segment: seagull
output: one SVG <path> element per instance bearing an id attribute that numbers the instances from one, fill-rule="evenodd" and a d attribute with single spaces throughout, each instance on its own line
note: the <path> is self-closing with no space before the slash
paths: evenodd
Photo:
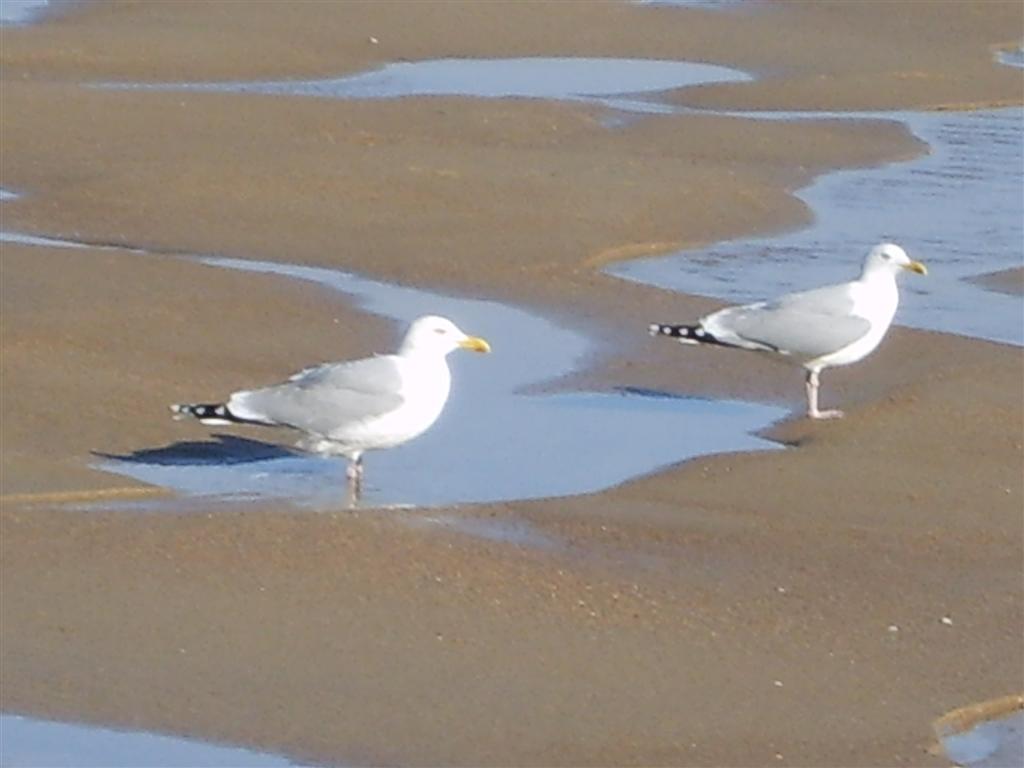
<path id="1" fill-rule="evenodd" d="M 358 500 L 362 487 L 364 451 L 396 447 L 422 434 L 437 421 L 449 396 L 451 378 L 445 357 L 459 347 L 483 353 L 491 351 L 485 339 L 465 334 L 451 320 L 437 316 L 422 316 L 411 324 L 397 353 L 309 367 L 275 386 L 234 392 L 225 402 L 210 404 L 176 404 L 169 406 L 176 419 L 192 417 L 207 425 L 246 424 L 291 428 L 304 433 L 299 448 L 324 455 L 343 455 L 349 461 L 346 473 L 351 499 Z"/>
<path id="2" fill-rule="evenodd" d="M 685 344 L 706 344 L 765 352 L 788 359 L 806 368 L 807 415 L 813 419 L 841 418 L 844 412 L 837 410 L 818 410 L 819 373 L 825 368 L 856 363 L 873 351 L 884 337 L 894 317 L 899 301 L 896 276 L 906 270 L 925 276 L 928 270 L 922 263 L 910 259 L 902 247 L 892 243 L 880 243 L 868 253 L 859 279 L 848 282 L 784 295 L 775 300 L 725 308 L 701 318 L 696 325 L 650 324 L 650 335 L 672 337 Z"/>

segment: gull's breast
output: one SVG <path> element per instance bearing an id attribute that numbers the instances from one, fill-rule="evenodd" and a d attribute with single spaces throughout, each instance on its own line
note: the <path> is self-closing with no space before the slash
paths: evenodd
<path id="1" fill-rule="evenodd" d="M 394 447 L 419 436 L 434 424 L 444 409 L 450 390 L 450 373 L 443 359 L 438 364 L 429 364 L 422 361 L 400 360 L 402 384 L 402 403 L 394 410 L 348 425 L 330 437 L 348 445 L 365 450 Z"/>

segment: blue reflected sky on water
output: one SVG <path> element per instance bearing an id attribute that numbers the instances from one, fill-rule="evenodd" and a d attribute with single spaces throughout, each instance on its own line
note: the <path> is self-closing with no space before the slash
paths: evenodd
<path id="1" fill-rule="evenodd" d="M 197 768 L 285 768 L 299 764 L 279 756 L 181 738 L 140 731 L 126 731 L 5 714 L 0 716 L 0 768 Z"/>

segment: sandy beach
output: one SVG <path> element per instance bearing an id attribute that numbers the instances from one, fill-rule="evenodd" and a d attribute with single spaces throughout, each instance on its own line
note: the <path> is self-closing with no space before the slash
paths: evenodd
<path id="1" fill-rule="evenodd" d="M 935 746 L 930 723 L 951 709 L 1024 689 L 1022 513 L 1024 449 L 1024 360 L 1018 347 L 896 326 L 869 360 L 826 373 L 824 398 L 849 414 L 839 422 L 782 421 L 768 432 L 788 450 L 697 458 L 593 495 L 446 508 L 436 514 L 527 525 L 555 546 L 489 540 L 450 528 L 425 529 L 381 510 L 303 512 L 286 503 L 190 502 L 185 512 L 142 514 L 103 503 L 167 493 L 92 468 L 97 454 L 120 454 L 209 436 L 207 428 L 169 420 L 166 405 L 197 392 L 228 393 L 242 382 L 270 382 L 313 361 L 369 354 L 394 344 L 398 328 L 335 294 L 288 279 L 212 268 L 174 255 L 196 252 L 337 268 L 388 281 L 521 306 L 598 340 L 597 352 L 573 375 L 543 384 L 549 390 L 641 388 L 802 408 L 802 372 L 751 355 L 662 344 L 643 335 L 651 319 L 694 318 L 719 302 L 618 280 L 600 271 L 606 264 L 736 237 L 806 226 L 813 215 L 793 192 L 823 173 L 915 157 L 928 150 L 898 122 L 829 120 L 773 123 L 709 114 L 650 116 L 609 130 L 608 109 L 589 103 L 435 97 L 361 101 L 90 88 L 85 83 L 331 77 L 394 61 L 442 57 L 611 56 L 707 61 L 758 74 L 757 80 L 670 92 L 671 103 L 719 109 L 947 109 L 1024 103 L 1021 70 L 994 64 L 993 52 L 1019 38 L 1024 12 L 1017 2 L 762 3 L 732 12 L 620 3 L 121 2 L 76 4 L 41 25 L 0 28 L 3 187 L 22 194 L 2 203 L 3 229 L 149 250 L 150 256 L 109 248 L 59 249 L 3 242 L 0 263 L 0 711 L 192 736 L 331 765 L 949 765 Z M 1020 270 L 984 279 L 1019 294 Z M 287 445 L 288 435 L 221 430 Z"/>

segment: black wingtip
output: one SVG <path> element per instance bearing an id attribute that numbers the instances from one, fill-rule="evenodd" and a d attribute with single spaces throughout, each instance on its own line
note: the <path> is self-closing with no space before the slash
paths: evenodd
<path id="1" fill-rule="evenodd" d="M 203 422 L 209 422 L 218 424 L 235 423 L 245 423 L 245 420 L 239 418 L 232 414 L 227 405 L 222 403 L 215 404 L 172 404 L 170 409 L 175 419 L 179 420 L 184 418 L 191 417 Z"/>
<path id="2" fill-rule="evenodd" d="M 706 329 L 701 325 L 664 324 L 652 323 L 649 327 L 650 334 L 654 336 L 665 336 L 674 339 L 683 344 L 733 346 L 716 338 Z"/>
<path id="3" fill-rule="evenodd" d="M 649 333 L 653 336 L 666 336 L 679 339 L 698 339 L 701 335 L 705 333 L 699 326 L 693 326 L 674 324 L 653 323 L 649 325 Z"/>

